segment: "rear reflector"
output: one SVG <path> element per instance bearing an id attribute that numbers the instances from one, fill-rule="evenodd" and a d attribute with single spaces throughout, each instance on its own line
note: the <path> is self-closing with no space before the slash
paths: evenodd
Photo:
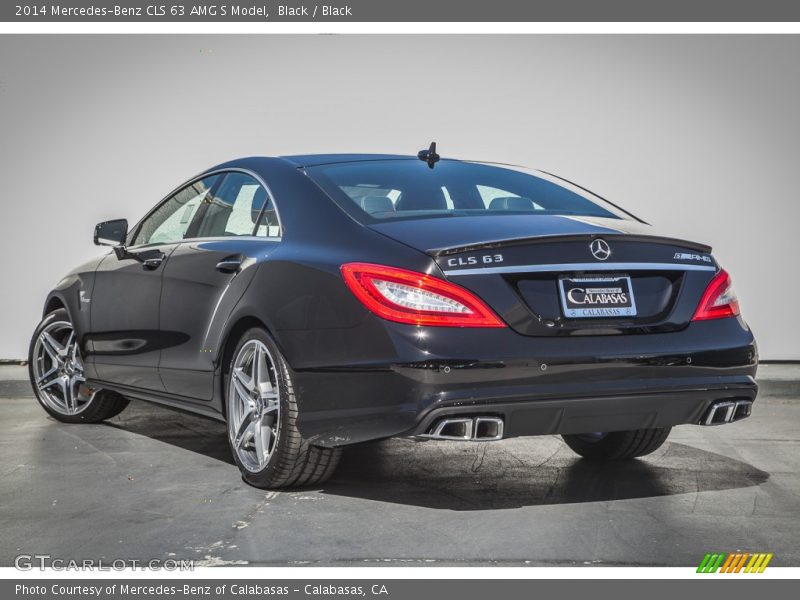
<path id="1" fill-rule="evenodd" d="M 739 315 L 740 311 L 738 299 L 733 289 L 731 279 L 728 273 L 721 269 L 710 282 L 703 295 L 692 320 L 696 321 L 731 317 Z"/>
<path id="2" fill-rule="evenodd" d="M 367 308 L 380 317 L 397 322 L 425 326 L 476 327 L 505 327 L 505 325 L 485 303 L 466 289 L 436 277 L 404 269 L 366 263 L 349 263 L 341 266 L 343 278 L 350 290 Z"/>

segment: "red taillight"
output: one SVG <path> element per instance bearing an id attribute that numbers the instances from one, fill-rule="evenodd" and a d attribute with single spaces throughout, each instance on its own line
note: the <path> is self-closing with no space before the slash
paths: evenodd
<path id="1" fill-rule="evenodd" d="M 340 267 L 344 280 L 356 297 L 370 310 L 382 318 L 402 323 L 426 326 L 475 327 L 505 327 L 505 325 L 484 302 L 462 287 L 430 275 L 403 269 L 367 263 L 349 263 Z"/>
<path id="2" fill-rule="evenodd" d="M 733 289 L 731 279 L 727 272 L 721 269 L 710 282 L 704 293 L 693 317 L 693 321 L 714 319 L 737 316 L 740 312 L 738 299 Z"/>

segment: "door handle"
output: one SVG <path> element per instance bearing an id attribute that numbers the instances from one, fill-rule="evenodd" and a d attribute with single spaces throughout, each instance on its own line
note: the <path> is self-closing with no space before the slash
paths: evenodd
<path id="1" fill-rule="evenodd" d="M 162 263 L 164 259 L 163 257 L 152 258 L 146 259 L 142 261 L 142 267 L 147 270 L 154 270 L 158 268 Z"/>
<path id="2" fill-rule="evenodd" d="M 217 263 L 216 268 L 219 271 L 223 273 L 235 273 L 239 271 L 241 267 L 243 258 L 238 256 L 236 257 L 229 257 Z"/>

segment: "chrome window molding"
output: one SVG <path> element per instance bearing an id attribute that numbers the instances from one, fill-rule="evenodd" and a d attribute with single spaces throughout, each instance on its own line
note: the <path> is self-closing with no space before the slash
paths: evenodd
<path id="1" fill-rule="evenodd" d="M 198 241 L 214 239 L 236 239 L 251 238 L 268 241 L 281 241 L 284 232 L 284 228 L 277 202 L 271 189 L 261 176 L 252 170 L 239 167 L 229 167 L 201 173 L 187 180 L 173 189 L 165 196 L 135 224 L 128 234 L 131 241 L 135 239 L 143 222 L 175 194 L 185 188 L 205 178 L 235 172 L 243 173 L 252 177 L 265 189 L 269 201 L 273 204 L 278 222 L 278 226 L 282 236 L 269 236 L 265 237 L 255 236 L 242 236 L 194 238 L 187 238 L 178 240 L 149 244 L 129 245 L 128 249 L 143 248 L 152 246 L 178 244 L 189 241 Z M 259 213 L 259 222 L 262 217 Z M 261 213 L 266 207 L 266 202 Z"/>
<path id="2" fill-rule="evenodd" d="M 235 236 L 216 236 L 206 237 L 186 238 L 174 243 L 196 243 L 209 242 L 230 241 L 232 240 L 250 242 L 280 242 L 283 238 L 280 236 L 268 236 L 239 235 Z"/>

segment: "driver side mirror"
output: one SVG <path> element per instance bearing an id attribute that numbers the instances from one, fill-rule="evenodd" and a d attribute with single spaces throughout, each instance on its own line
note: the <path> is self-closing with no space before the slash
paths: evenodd
<path id="1" fill-rule="evenodd" d="M 119 219 L 99 223 L 96 225 L 94 233 L 94 245 L 111 246 L 115 247 L 124 246 L 128 230 L 128 223 L 126 219 Z"/>

